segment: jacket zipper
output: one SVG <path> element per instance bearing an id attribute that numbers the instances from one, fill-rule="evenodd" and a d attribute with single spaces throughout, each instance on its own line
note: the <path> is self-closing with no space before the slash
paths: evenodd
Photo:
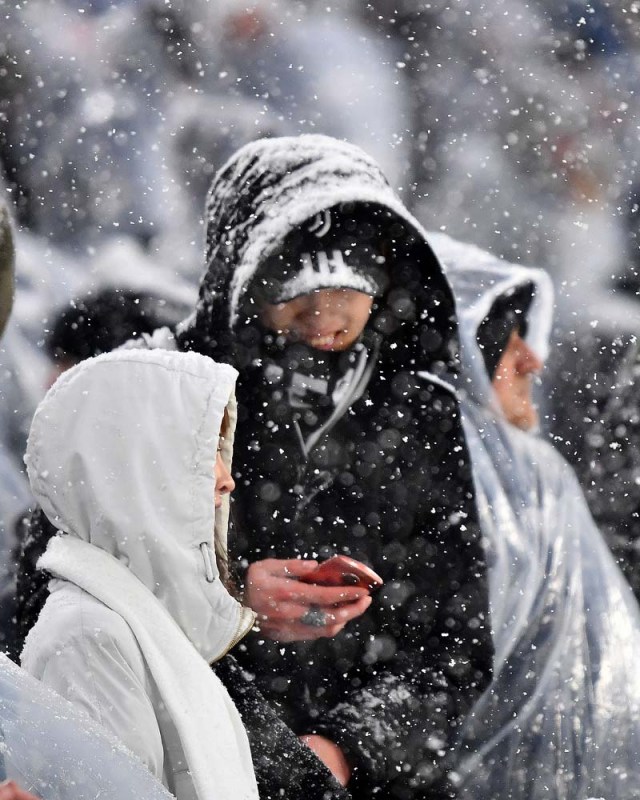
<path id="1" fill-rule="evenodd" d="M 254 625 L 257 617 L 256 613 L 244 606 L 241 606 L 240 618 L 237 625 L 234 636 L 224 651 L 210 663 L 214 663 L 222 658 L 240 641 L 245 637 Z"/>
<path id="2" fill-rule="evenodd" d="M 210 663 L 214 663 L 224 657 L 249 631 L 253 626 L 257 617 L 256 613 L 247 607 L 240 605 L 240 617 L 236 627 L 234 635 L 224 651 L 213 659 Z M 212 555 L 212 549 L 208 543 L 204 542 L 200 544 L 200 550 L 203 558 L 205 570 L 205 578 L 209 583 L 213 583 L 216 579 L 216 573 L 214 570 L 214 563 Z"/>

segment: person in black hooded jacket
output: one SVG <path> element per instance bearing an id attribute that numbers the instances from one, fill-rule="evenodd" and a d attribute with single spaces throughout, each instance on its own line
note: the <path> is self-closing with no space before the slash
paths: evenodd
<path id="1" fill-rule="evenodd" d="M 233 364 L 239 371 L 234 552 L 243 568 L 246 598 L 260 614 L 262 629 L 243 649 L 241 662 L 292 728 L 331 766 L 336 749 L 347 768 L 342 780 L 355 798 L 437 798 L 456 794 L 448 775 L 458 725 L 490 678 L 492 658 L 487 581 L 468 456 L 455 396 L 447 380 L 458 368 L 455 310 L 450 288 L 420 226 L 394 194 L 376 164 L 356 147 L 320 135 L 257 141 L 243 148 L 216 174 L 207 203 L 207 267 L 195 313 L 174 332 L 157 332 L 145 345 L 193 350 Z M 295 339 L 280 329 L 272 314 L 298 298 L 346 291 L 369 297 L 365 328 L 339 348 L 341 331 L 321 331 Z M 338 552 L 371 565 L 386 581 L 370 602 L 353 588 L 308 586 L 298 580 L 321 559 Z"/>
<path id="2" fill-rule="evenodd" d="M 455 397 L 445 379 L 457 366 L 455 310 L 449 287 L 422 229 L 393 193 L 376 165 L 360 149 L 324 136 L 261 140 L 240 150 L 216 175 L 207 204 L 207 268 L 195 314 L 177 330 L 177 345 L 229 361 L 240 370 L 235 549 L 249 566 L 244 577 L 249 600 L 263 617 L 263 632 L 246 645 L 244 663 L 296 733 L 320 737 L 338 747 L 352 770 L 348 786 L 354 797 L 433 797 L 453 791 L 446 777 L 455 727 L 490 677 L 492 649 L 487 610 L 487 585 L 468 457 Z M 344 349 L 336 349 L 336 331 L 296 340 L 269 327 L 269 310 L 323 289 L 346 289 L 375 296 L 364 332 Z M 314 589 L 296 580 L 313 562 L 339 552 L 371 565 L 386 581 L 368 608 L 333 637 L 343 618 L 331 613 L 332 603 L 318 609 Z"/>

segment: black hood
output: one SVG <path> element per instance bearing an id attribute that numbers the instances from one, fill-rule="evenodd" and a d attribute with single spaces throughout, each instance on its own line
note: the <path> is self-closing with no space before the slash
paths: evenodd
<path id="1" fill-rule="evenodd" d="M 406 367 L 443 374 L 457 371 L 457 329 L 453 296 L 440 264 L 427 241 L 426 232 L 395 195 L 376 163 L 357 147 L 319 134 L 258 140 L 242 148 L 216 175 L 209 193 L 206 209 L 206 272 L 201 283 L 199 299 L 193 315 L 178 327 L 178 338 L 180 349 L 192 349 L 220 360 L 230 360 L 233 343 L 238 341 L 238 327 L 246 323 L 248 288 L 267 259 L 279 250 L 289 235 L 322 211 L 339 208 L 342 212 L 352 210 L 357 219 L 368 216 L 372 225 L 384 228 L 386 237 L 398 244 L 396 258 L 390 260 L 389 287 L 372 322 L 390 343 L 395 343 L 395 361 Z M 404 341 L 404 354 L 397 350 L 403 321 L 420 321 L 419 327 L 411 325 L 411 341 Z"/>

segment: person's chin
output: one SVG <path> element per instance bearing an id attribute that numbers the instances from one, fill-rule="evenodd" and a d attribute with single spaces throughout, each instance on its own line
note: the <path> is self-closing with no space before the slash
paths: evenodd
<path id="1" fill-rule="evenodd" d="M 539 416 L 536 410 L 534 409 L 521 416 L 518 423 L 516 423 L 519 428 L 527 432 L 534 432 L 538 430 L 539 426 Z"/>

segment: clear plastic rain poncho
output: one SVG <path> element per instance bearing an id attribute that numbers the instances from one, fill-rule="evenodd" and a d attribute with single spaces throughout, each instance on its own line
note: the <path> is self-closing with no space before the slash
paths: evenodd
<path id="1" fill-rule="evenodd" d="M 0 653 L 0 780 L 13 779 L 23 788 L 46 800 L 124 800 L 131 797 L 146 800 L 171 800 L 172 796 L 136 757 L 81 711 L 16 666 Z"/>
<path id="2" fill-rule="evenodd" d="M 496 299 L 511 289 L 531 281 L 535 288 L 527 319 L 526 341 L 542 359 L 546 359 L 552 308 L 552 290 L 547 274 L 498 262 L 485 253 L 437 235 L 431 240 L 436 253 L 446 263 L 458 305 L 463 366 L 464 426 L 471 454 L 481 523 L 485 537 L 490 580 L 490 604 L 496 651 L 493 680 L 466 723 L 458 768 L 462 798 L 537 800 L 585 800 L 590 797 L 640 798 L 640 614 L 637 604 L 591 517 L 572 469 L 551 446 L 533 433 L 515 429 L 500 413 L 476 338 L 478 328 Z"/>

